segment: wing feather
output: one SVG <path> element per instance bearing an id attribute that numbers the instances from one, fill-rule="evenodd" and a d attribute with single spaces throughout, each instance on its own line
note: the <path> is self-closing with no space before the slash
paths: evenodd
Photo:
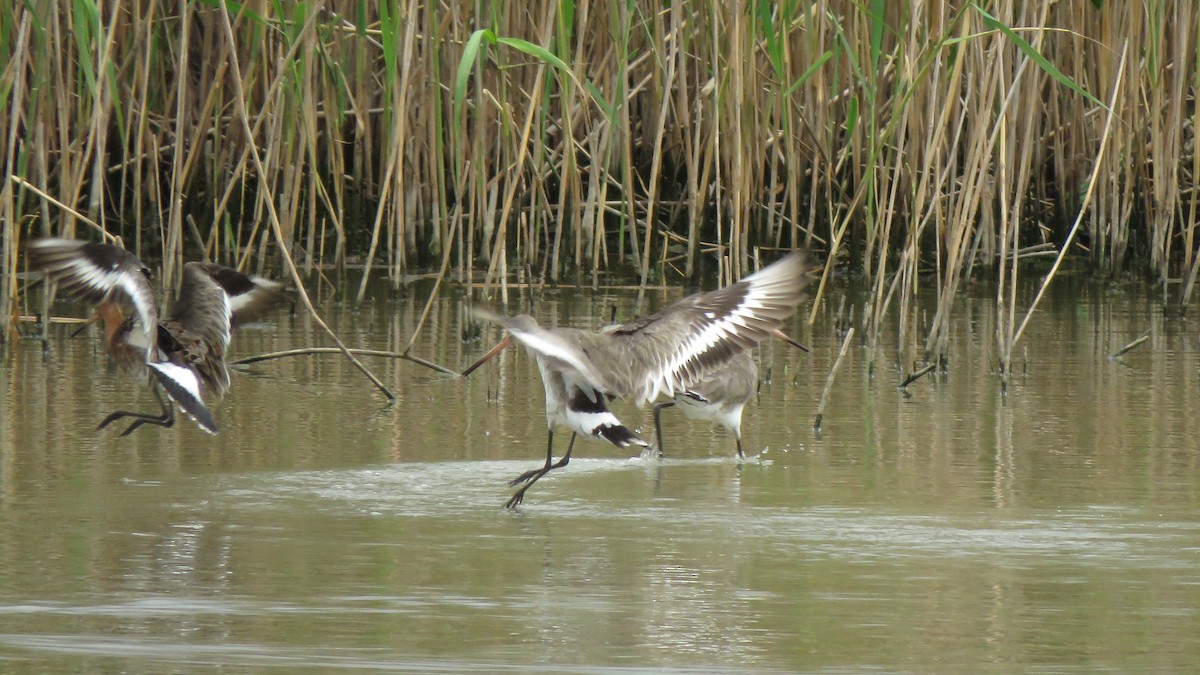
<path id="1" fill-rule="evenodd" d="M 603 393 L 610 389 L 609 380 L 578 341 L 591 335 L 583 330 L 561 328 L 552 330 L 541 327 L 528 315 L 508 317 L 483 307 L 476 307 L 471 310 L 479 318 L 503 326 L 513 338 L 522 343 L 526 348 L 555 369 L 582 379 Z"/>
<path id="2" fill-rule="evenodd" d="M 178 298 L 173 307 L 171 320 L 184 330 L 211 344 L 220 344 L 222 353 L 230 343 L 232 329 L 256 318 L 267 311 L 281 298 L 284 287 L 282 283 L 244 274 L 236 270 L 212 263 L 190 262 L 184 266 L 183 277 Z"/>
<path id="3" fill-rule="evenodd" d="M 148 352 L 152 351 L 158 323 L 153 291 L 149 281 L 149 269 L 132 253 L 113 245 L 72 240 L 47 238 L 32 241 L 29 248 L 33 266 L 40 269 L 66 293 L 81 300 L 95 304 L 117 301 L 127 313 L 132 315 L 143 338 L 139 343 L 147 346 Z"/>
<path id="4" fill-rule="evenodd" d="M 796 252 L 728 287 L 687 297 L 655 314 L 628 323 L 608 332 L 619 339 L 614 348 L 626 354 L 633 364 L 620 388 L 640 405 L 663 394 L 670 396 L 687 389 L 692 382 L 724 364 L 769 336 L 793 315 L 805 296 L 804 290 L 811 276 L 803 252 Z"/>

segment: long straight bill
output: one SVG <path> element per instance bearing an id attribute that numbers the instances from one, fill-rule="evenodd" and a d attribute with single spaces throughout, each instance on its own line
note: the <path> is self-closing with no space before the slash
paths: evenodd
<path id="1" fill-rule="evenodd" d="M 773 331 L 773 335 L 783 340 L 792 346 L 806 353 L 810 352 L 809 348 L 793 338 L 789 336 L 780 329 L 776 329 Z"/>
<path id="2" fill-rule="evenodd" d="M 96 313 L 78 328 L 69 334 L 69 339 L 76 337 L 89 327 L 101 320 L 100 314 Z"/>
<path id="3" fill-rule="evenodd" d="M 504 349 L 510 345 L 512 341 L 512 335 L 507 335 L 476 362 L 464 370 L 461 374 L 465 378 L 486 362 L 498 354 Z"/>

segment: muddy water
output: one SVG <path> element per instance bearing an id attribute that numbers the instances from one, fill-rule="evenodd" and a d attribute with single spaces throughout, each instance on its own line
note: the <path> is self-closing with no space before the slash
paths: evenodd
<path id="1" fill-rule="evenodd" d="M 467 381 L 449 378 L 402 361 L 367 360 L 400 399 L 389 408 L 354 369 L 333 355 L 262 362 L 235 372 L 231 393 L 214 409 L 223 433 L 212 438 L 185 421 L 172 430 L 144 429 L 125 439 L 92 428 L 113 407 L 154 409 L 151 396 L 113 375 L 94 337 L 70 339 L 56 327 L 45 351 L 32 339 L 8 348 L 0 370 L 0 671 L 309 672 L 371 669 L 456 672 L 885 670 L 921 672 L 1190 670 L 1200 664 L 1200 389 L 1197 342 L 1189 323 L 1164 320 L 1145 297 L 1086 286 L 1061 287 L 1031 325 L 1018 379 L 1002 398 L 993 372 L 995 307 L 987 299 L 962 298 L 948 375 L 922 381 L 906 396 L 894 388 L 901 375 L 884 365 L 869 379 L 862 350 L 852 350 L 835 386 L 819 438 L 811 430 L 813 411 L 840 343 L 825 312 L 811 329 L 792 327 L 814 350 L 807 356 L 778 343 L 761 350 L 763 388 L 744 418 L 748 462 L 737 464 L 728 434 L 665 411 L 669 457 L 660 463 L 594 442 L 580 442 L 570 466 L 536 485 L 519 511 L 506 512 L 507 480 L 541 463 L 546 448 L 542 392 L 532 359 L 514 349 Z M 359 309 L 334 301 L 324 310 L 351 347 L 403 349 L 423 299 L 381 297 Z M 456 367 L 476 359 L 495 335 L 463 344 L 459 298 L 439 301 L 413 353 Z M 565 292 L 539 294 L 533 310 L 544 321 L 566 325 L 603 324 L 613 303 L 624 316 L 635 312 L 631 294 Z M 236 335 L 237 356 L 325 343 L 309 320 L 282 312 Z M 1150 329 L 1152 341 L 1115 363 L 1106 355 Z M 626 422 L 649 423 L 650 413 L 623 407 Z M 651 296 L 647 309 L 679 296 L 677 290 Z M 881 362 L 896 350 L 884 340 Z"/>

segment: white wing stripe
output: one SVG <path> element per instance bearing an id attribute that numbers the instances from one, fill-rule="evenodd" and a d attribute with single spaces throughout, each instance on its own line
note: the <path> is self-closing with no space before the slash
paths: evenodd
<path id="1" fill-rule="evenodd" d="M 586 363 L 579 358 L 576 351 L 562 345 L 558 341 L 550 339 L 540 333 L 536 333 L 510 327 L 509 332 L 536 353 L 546 357 L 558 360 L 569 365 L 577 371 L 589 382 L 601 389 L 601 383 L 595 370 L 590 363 Z"/>
<path id="2" fill-rule="evenodd" d="M 118 266 L 108 269 L 98 266 L 86 257 L 76 257 L 65 261 L 55 275 L 69 286 L 84 287 L 106 294 L 118 289 L 127 296 L 137 312 L 136 320 L 140 328 L 142 339 L 135 342 L 138 346 L 145 346 L 149 360 L 157 328 L 157 312 L 154 306 L 152 294 L 145 280 L 136 276 L 137 272 L 131 272 Z"/>
<path id="3" fill-rule="evenodd" d="M 121 288 L 131 299 L 136 309 L 142 333 L 145 338 L 145 344 L 147 348 L 147 358 L 149 358 L 157 329 L 157 315 L 152 299 L 147 292 L 147 286 L 127 273 L 119 273 L 115 276 Z"/>
<path id="4" fill-rule="evenodd" d="M 765 311 L 778 311 L 797 300 L 790 276 L 777 278 L 780 272 L 788 272 L 787 267 L 777 271 L 768 268 L 757 274 L 746 278 L 748 285 L 740 303 L 718 319 L 711 310 L 703 312 L 707 322 L 690 336 L 684 338 L 677 351 L 663 354 L 657 365 L 657 371 L 646 372 L 637 404 L 642 405 L 662 394 L 672 396 L 686 388 L 685 375 L 687 366 L 720 343 L 741 337 L 752 340 L 760 340 L 766 337 L 761 315 Z"/>
<path id="5" fill-rule="evenodd" d="M 202 399 L 200 392 L 200 384 L 195 372 L 187 368 L 167 362 L 160 362 L 156 363 L 148 363 L 149 366 L 157 370 L 178 384 L 198 401 Z"/>
<path id="6" fill-rule="evenodd" d="M 222 303 L 222 308 L 224 315 L 224 320 L 220 327 L 220 337 L 222 341 L 223 349 L 228 349 L 231 339 L 231 333 L 232 317 L 234 312 L 235 300 L 230 298 L 229 294 L 222 291 L 221 295 Z"/>

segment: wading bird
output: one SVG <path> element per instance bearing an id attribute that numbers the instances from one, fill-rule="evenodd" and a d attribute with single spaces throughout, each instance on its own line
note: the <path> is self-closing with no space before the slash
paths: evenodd
<path id="1" fill-rule="evenodd" d="M 685 391 L 708 374 L 718 370 L 776 332 L 802 301 L 808 277 L 804 254 L 797 251 L 737 283 L 718 290 L 691 295 L 654 314 L 596 332 L 572 328 L 543 328 L 529 315 L 508 317 L 477 307 L 476 316 L 503 326 L 509 334 L 463 374 L 467 375 L 508 346 L 515 337 L 536 359 L 545 389 L 548 438 L 545 465 L 514 478 L 509 485 L 522 486 L 505 505 L 510 509 L 520 504 L 528 488 L 548 472 L 568 464 L 577 434 L 606 440 L 620 447 L 650 445 L 622 424 L 607 406 L 608 399 L 627 398 L 641 406 L 662 394 L 669 396 Z M 556 463 L 553 459 L 553 429 L 559 423 L 573 430 L 565 455 Z"/>
<path id="2" fill-rule="evenodd" d="M 123 417 L 135 419 L 121 435 L 126 436 L 145 423 L 171 428 L 175 419 L 173 408 L 162 392 L 205 431 L 215 434 L 219 430 L 202 398 L 203 389 L 219 397 L 229 388 L 229 375 L 224 361 L 233 328 L 266 311 L 282 294 L 283 284 L 210 263 L 191 262 L 184 265 L 182 283 L 169 317 L 159 320 L 150 280 L 150 270 L 130 252 L 113 245 L 62 239 L 42 239 L 31 242 L 29 250 L 33 266 L 40 269 L 66 293 L 97 306 L 93 320 L 104 322 L 106 348 L 120 367 L 151 388 L 161 407 L 161 415 L 115 410 L 96 427 L 100 429 Z"/>
<path id="3" fill-rule="evenodd" d="M 656 404 L 654 408 L 654 421 L 658 455 L 661 459 L 665 455 L 660 416 L 663 409 L 677 406 L 687 419 L 712 421 L 731 431 L 735 436 L 738 459 L 745 459 L 741 439 L 740 428 L 743 409 L 758 389 L 758 366 L 750 351 L 742 351 L 721 367 L 707 372 L 690 384 L 684 391 L 676 392 L 671 400 Z M 808 348 L 779 330 L 775 330 L 772 334 L 804 352 L 809 352 Z"/>

